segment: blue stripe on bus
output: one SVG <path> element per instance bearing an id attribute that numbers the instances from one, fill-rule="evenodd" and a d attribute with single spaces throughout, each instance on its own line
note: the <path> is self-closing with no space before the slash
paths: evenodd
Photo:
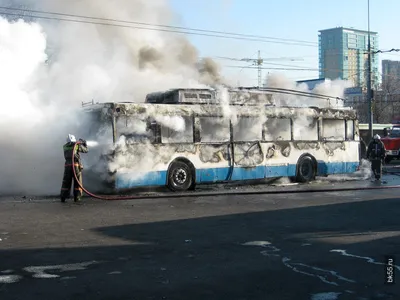
<path id="1" fill-rule="evenodd" d="M 267 166 L 269 167 L 259 166 L 251 168 L 235 167 L 232 173 L 231 178 L 229 178 L 231 170 L 229 167 L 221 168 L 197 169 L 196 172 L 196 183 L 210 183 L 220 181 L 226 181 L 230 180 L 235 181 L 253 179 L 258 179 L 276 177 L 288 177 L 295 176 L 296 168 L 296 164 L 283 166 Z M 167 182 L 167 171 L 153 171 L 142 174 L 138 173 L 134 174 L 118 174 L 117 172 L 115 183 L 116 189 L 127 189 L 136 187 L 151 186 L 164 186 Z M 331 162 L 333 163 L 318 162 L 318 175 L 352 173 L 356 171 L 359 164 L 359 162 Z"/>

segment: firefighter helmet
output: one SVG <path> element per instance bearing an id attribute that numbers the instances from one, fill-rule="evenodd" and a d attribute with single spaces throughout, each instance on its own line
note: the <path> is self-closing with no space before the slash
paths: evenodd
<path id="1" fill-rule="evenodd" d="M 75 143 L 76 141 L 76 139 L 74 135 L 70 134 L 69 134 L 67 138 L 67 142 L 71 142 Z"/>

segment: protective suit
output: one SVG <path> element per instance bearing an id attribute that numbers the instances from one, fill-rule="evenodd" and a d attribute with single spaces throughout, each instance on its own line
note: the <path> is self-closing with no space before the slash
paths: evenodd
<path id="1" fill-rule="evenodd" d="M 85 140 L 81 140 L 76 149 L 74 154 L 74 148 L 76 143 L 76 139 L 74 135 L 69 134 L 67 138 L 67 143 L 63 145 L 64 156 L 65 160 L 64 172 L 61 190 L 61 201 L 64 202 L 70 195 L 73 180 L 74 184 L 74 189 L 73 193 L 75 202 L 80 202 L 83 192 L 79 185 L 74 177 L 73 168 L 75 168 L 75 171 L 80 183 L 82 184 L 82 172 L 83 166 L 81 160 L 80 153 L 88 153 L 88 148 Z M 72 164 L 72 157 L 74 157 L 74 164 Z"/>
<path id="2" fill-rule="evenodd" d="M 386 156 L 386 151 L 385 147 L 383 143 L 380 139 L 380 136 L 376 134 L 371 142 L 369 143 L 366 156 L 371 162 L 371 168 L 376 180 L 380 180 L 382 175 L 382 163 L 384 160 Z"/>

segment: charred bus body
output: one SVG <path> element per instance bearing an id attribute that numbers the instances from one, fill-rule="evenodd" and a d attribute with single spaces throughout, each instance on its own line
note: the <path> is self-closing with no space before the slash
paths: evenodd
<path id="1" fill-rule="evenodd" d="M 115 192 L 139 187 L 166 186 L 175 191 L 181 191 L 195 188 L 195 184 L 251 180 L 259 180 L 278 177 L 290 177 L 299 182 L 309 182 L 317 176 L 355 172 L 359 165 L 359 135 L 357 115 L 354 110 L 345 108 L 341 109 L 309 107 L 282 107 L 274 106 L 272 93 L 258 90 L 228 90 L 224 101 L 216 90 L 200 89 L 178 89 L 160 93 L 154 93 L 147 95 L 145 103 L 110 103 L 94 104 L 84 108 L 85 112 L 92 114 L 97 121 L 91 133 L 93 139 L 99 139 L 100 135 L 105 137 L 112 150 L 103 149 L 97 154 L 102 158 L 100 162 L 90 164 L 90 171 Z M 95 129 L 102 128 L 100 134 Z"/>

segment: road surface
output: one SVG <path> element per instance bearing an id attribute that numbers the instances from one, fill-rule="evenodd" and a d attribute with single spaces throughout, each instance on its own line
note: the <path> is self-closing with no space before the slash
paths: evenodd
<path id="1" fill-rule="evenodd" d="M 108 202 L 85 198 L 84 205 L 76 205 L 71 202 L 63 204 L 52 198 L 39 198 L 4 197 L 0 199 L 0 299 L 141 299 L 205 299 L 209 300 L 282 299 L 400 299 L 400 217 L 399 189 L 364 191 L 361 187 L 358 191 L 303 194 L 197 197 Z M 385 255 L 393 255 L 396 284 L 385 284 L 386 276 Z"/>

